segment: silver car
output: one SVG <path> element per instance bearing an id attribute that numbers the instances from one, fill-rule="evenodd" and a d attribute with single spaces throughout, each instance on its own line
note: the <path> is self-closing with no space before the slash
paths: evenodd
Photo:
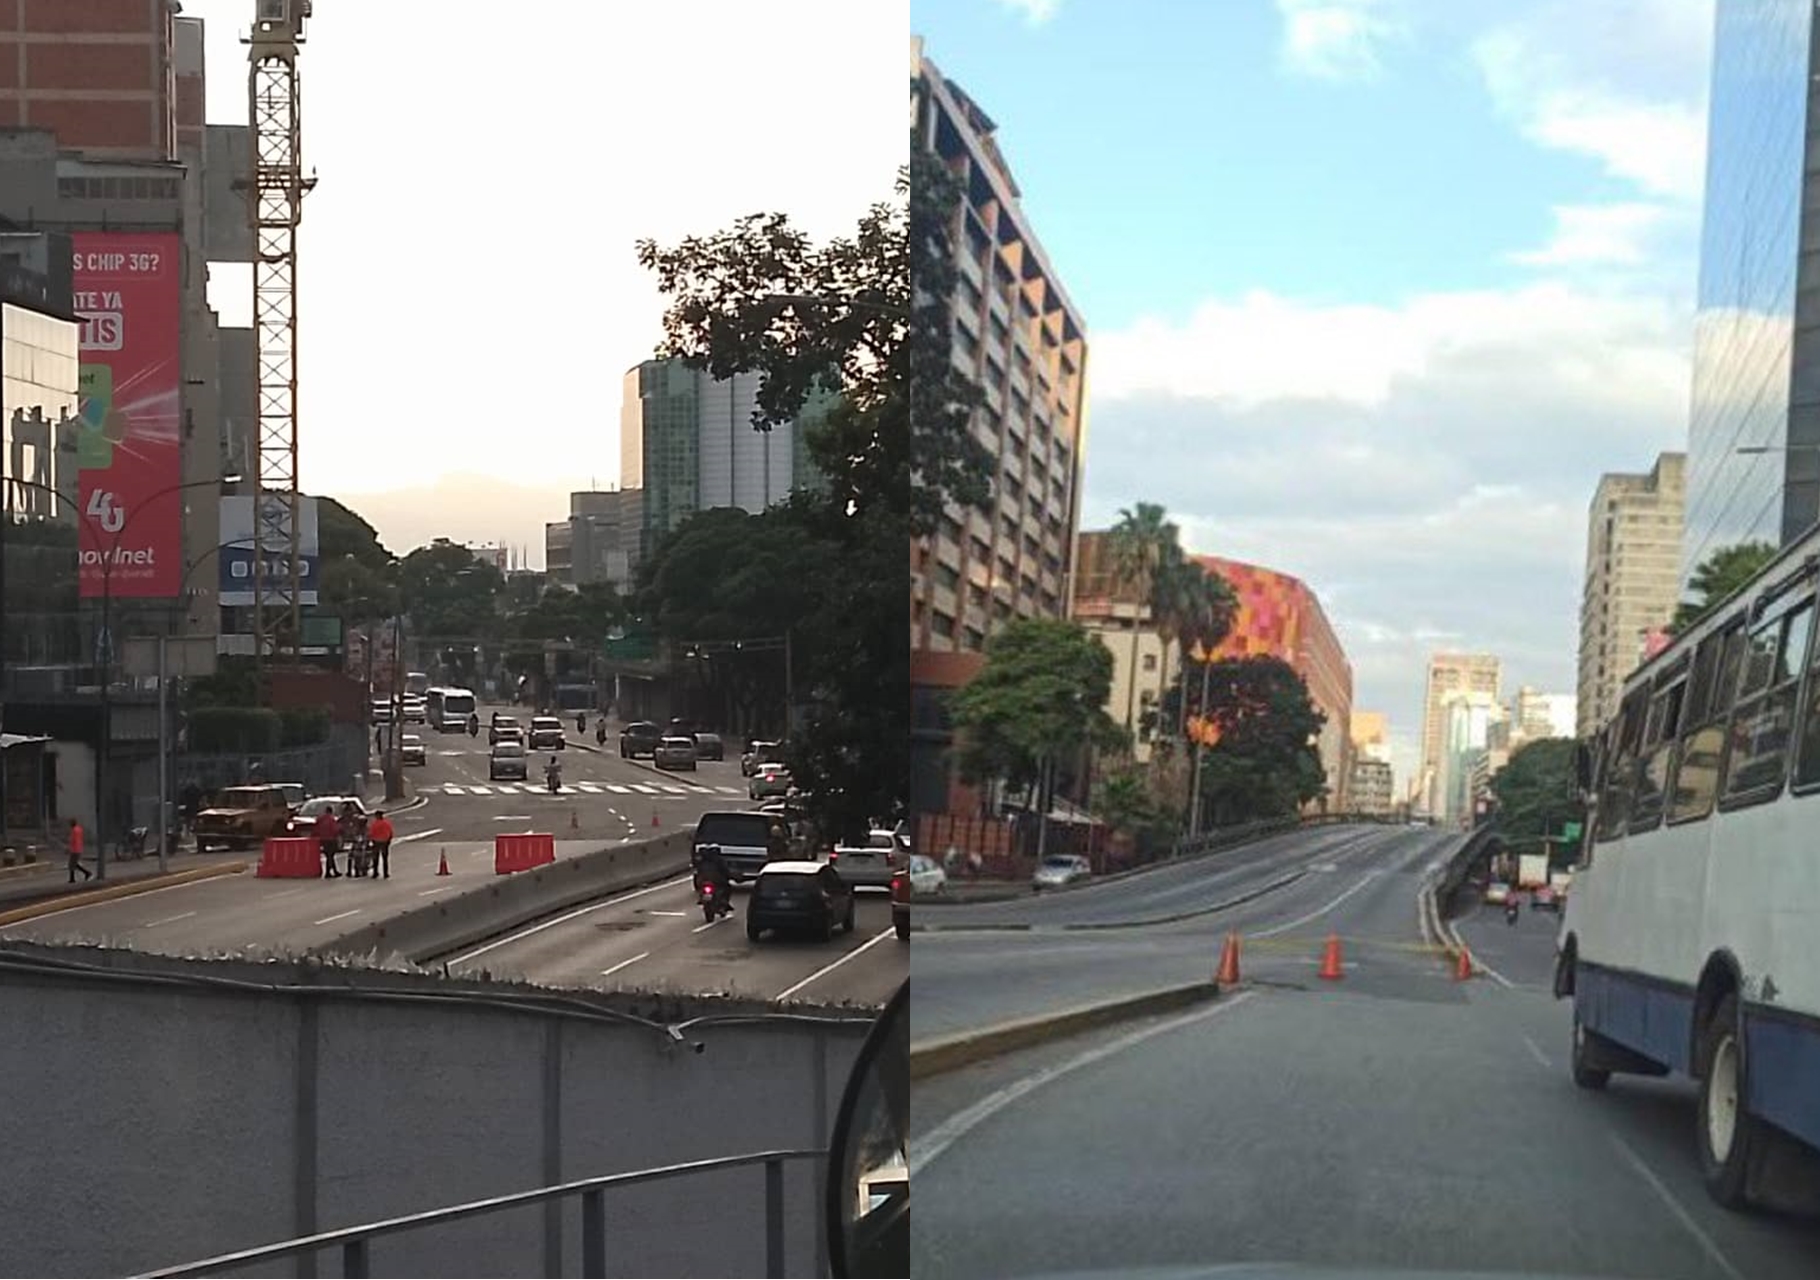
<path id="1" fill-rule="evenodd" d="M 666 736 L 660 740 L 653 754 L 653 766 L 659 769 L 685 769 L 689 771 L 697 771 L 697 748 L 694 738 L 685 736 Z"/>
<path id="2" fill-rule="evenodd" d="M 1086 858 L 1074 855 L 1052 855 L 1045 857 L 1034 873 L 1032 886 L 1035 891 L 1064 887 L 1089 880 L 1091 873 L 1091 866 Z"/>
<path id="3" fill-rule="evenodd" d="M 525 747 L 517 740 L 503 740 L 492 746 L 489 763 L 489 780 L 526 780 L 528 776 L 528 765 Z"/>
<path id="4" fill-rule="evenodd" d="M 893 875 L 905 865 L 891 831 L 874 829 L 864 845 L 836 846 L 828 858 L 847 884 L 890 889 Z"/>

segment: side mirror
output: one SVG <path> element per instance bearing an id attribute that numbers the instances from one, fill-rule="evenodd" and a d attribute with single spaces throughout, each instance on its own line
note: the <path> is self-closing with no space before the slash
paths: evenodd
<path id="1" fill-rule="evenodd" d="M 910 1275 L 908 1139 L 909 1115 L 909 981 L 905 979 L 867 1036 L 842 1095 L 827 1159 L 825 1200 L 830 1270 L 834 1277 L 901 1277 Z"/>
<path id="2" fill-rule="evenodd" d="M 1585 741 L 1576 741 L 1574 752 L 1574 763 L 1576 786 L 1580 796 L 1589 795 L 1593 789 L 1593 761 L 1591 749 Z"/>

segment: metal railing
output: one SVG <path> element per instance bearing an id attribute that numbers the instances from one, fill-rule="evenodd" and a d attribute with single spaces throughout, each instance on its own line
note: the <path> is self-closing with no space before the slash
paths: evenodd
<path id="1" fill-rule="evenodd" d="M 140 1273 L 144 1277 L 191 1277 L 241 1271 L 249 1265 L 309 1255 L 326 1248 L 340 1248 L 343 1277 L 364 1279 L 370 1275 L 370 1244 L 375 1239 L 536 1204 L 550 1204 L 579 1195 L 581 1202 L 582 1277 L 604 1277 L 608 1274 L 605 1192 L 618 1188 L 704 1172 L 763 1163 L 765 1174 L 765 1276 L 778 1278 L 785 1274 L 784 1231 L 784 1162 L 825 1156 L 823 1149 L 786 1149 L 707 1159 L 580 1180 L 349 1227 L 221 1255 L 165 1269 Z M 554 1258 L 546 1257 L 544 1274 L 561 1274 Z M 546 1233 L 546 1253 L 552 1246 Z"/>

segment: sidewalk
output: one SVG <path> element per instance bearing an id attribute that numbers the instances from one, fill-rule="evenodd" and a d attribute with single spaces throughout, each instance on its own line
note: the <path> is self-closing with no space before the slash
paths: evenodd
<path id="1" fill-rule="evenodd" d="M 63 892 L 74 892 L 159 875 L 160 867 L 154 851 L 142 858 L 123 860 L 110 856 L 106 870 L 106 880 L 84 879 L 78 874 L 75 885 L 69 884 L 66 857 L 61 849 L 42 851 L 38 863 L 0 869 L 0 904 L 24 901 Z M 202 854 L 190 850 L 171 854 L 168 860 L 168 870 L 173 873 L 248 858 L 248 853 L 219 851 Z M 94 856 L 88 853 L 82 861 L 92 873 L 95 869 Z"/>

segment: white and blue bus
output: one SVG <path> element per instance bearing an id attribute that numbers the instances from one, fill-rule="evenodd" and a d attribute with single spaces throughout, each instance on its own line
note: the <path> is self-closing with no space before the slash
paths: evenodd
<path id="1" fill-rule="evenodd" d="M 1784 1191 L 1812 1194 L 1820 1127 L 1820 646 L 1814 636 L 1820 541 L 1818 530 L 1783 551 L 1751 582 L 1639 668 L 1625 684 L 1619 712 L 1579 756 L 1580 782 L 1590 801 L 1586 833 L 1557 943 L 1555 994 L 1573 998 L 1572 1077 L 1585 1088 L 1602 1089 L 1614 1072 L 1689 1076 L 1700 1082 L 1696 1142 L 1704 1180 L 1716 1201 L 1731 1207 L 1776 1202 Z"/>
<path id="2" fill-rule="evenodd" d="M 439 686 L 428 689 L 426 696 L 426 721 L 429 726 L 443 732 L 458 732 L 467 730 L 471 718 L 476 712 L 477 704 L 474 692 L 465 688 Z"/>

